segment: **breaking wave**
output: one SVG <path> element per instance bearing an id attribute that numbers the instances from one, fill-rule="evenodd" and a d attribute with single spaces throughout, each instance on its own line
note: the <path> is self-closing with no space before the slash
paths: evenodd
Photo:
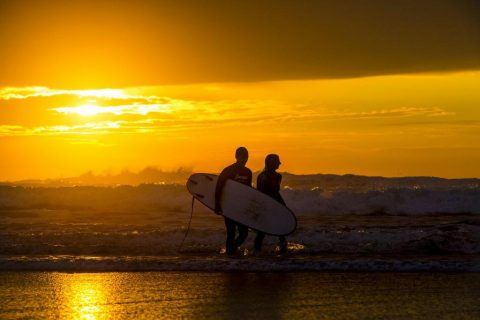
<path id="1" fill-rule="evenodd" d="M 353 191 L 323 191 L 317 188 L 309 189 L 293 189 L 287 188 L 281 191 L 288 205 L 297 215 L 348 214 L 368 215 L 373 214 L 406 215 L 418 215 L 444 213 L 452 214 L 467 213 L 480 214 L 480 187 L 445 190 L 441 189 L 434 190 L 426 189 L 392 188 L 383 190 Z M 150 210 L 183 212 L 188 211 L 191 199 L 183 185 L 171 184 L 173 185 L 151 185 L 104 187 L 75 187 L 39 188 L 4 186 L 0 186 L 0 209 L 76 209 L 112 211 L 146 211 Z"/>
<path id="2" fill-rule="evenodd" d="M 277 271 L 322 270 L 345 271 L 480 271 L 480 188 L 462 186 L 434 188 L 391 187 L 384 189 L 324 189 L 309 187 L 315 182 L 308 180 L 308 188 L 298 183 L 294 187 L 281 190 L 287 204 L 298 216 L 298 228 L 289 238 L 289 257 L 276 258 L 277 238 L 267 237 L 265 243 L 265 257 L 251 257 L 249 253 L 244 257 L 230 260 L 219 253 L 225 241 L 223 220 L 199 204 L 195 206 L 192 227 L 183 246 L 178 248 L 185 234 L 190 211 L 191 198 L 182 184 L 147 184 L 135 186 L 97 187 L 80 186 L 72 187 L 28 187 L 0 186 L 0 270 L 61 270 L 84 271 L 128 270 Z M 247 252 L 253 247 L 253 231 L 242 248 Z"/>
<path id="3" fill-rule="evenodd" d="M 452 214 L 459 213 L 480 213 L 480 189 L 474 189 L 435 190 L 421 189 L 389 189 L 381 191 L 375 190 L 360 192 L 350 191 L 324 192 L 320 190 L 285 190 L 284 195 L 288 204 L 294 211 L 312 215 L 319 214 L 358 214 L 362 215 L 369 214 L 412 215 L 418 215 L 444 213 Z"/>

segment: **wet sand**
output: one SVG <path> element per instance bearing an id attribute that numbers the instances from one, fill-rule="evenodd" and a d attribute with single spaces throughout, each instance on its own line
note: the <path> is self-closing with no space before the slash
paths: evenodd
<path id="1" fill-rule="evenodd" d="M 131 319 L 191 318 L 200 319 L 222 318 L 227 319 L 283 318 L 300 319 L 424 319 L 428 318 L 447 319 L 478 319 L 480 315 L 480 273 L 324 273 L 316 272 L 294 273 L 249 273 L 147 272 L 86 273 L 34 272 L 1 272 L 0 277 L 0 319 Z"/>

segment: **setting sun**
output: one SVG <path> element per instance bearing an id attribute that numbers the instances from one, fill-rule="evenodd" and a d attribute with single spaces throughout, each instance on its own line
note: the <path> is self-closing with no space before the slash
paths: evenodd
<path id="1" fill-rule="evenodd" d="M 477 106 L 480 102 L 480 95 L 477 89 L 480 78 L 479 71 L 453 73 L 397 75 L 360 78 L 281 81 L 249 83 L 228 83 L 133 87 L 118 89 L 73 90 L 42 87 L 8 87 L 0 90 L 0 111 L 4 122 L 0 127 L 2 150 L 10 156 L 0 160 L 4 179 L 74 175 L 91 170 L 99 172 L 107 170 L 119 171 L 127 167 L 137 170 L 150 165 L 172 170 L 182 166 L 204 170 L 213 170 L 230 159 L 230 146 L 244 144 L 257 151 L 251 155 L 251 163 L 256 169 L 262 166 L 262 154 L 274 151 L 281 153 L 285 161 L 284 170 L 296 173 L 352 173 L 372 175 L 433 175 L 449 177 L 476 176 L 480 174 L 479 127 L 476 119 L 480 116 Z M 55 155 L 44 154 L 42 150 L 54 148 L 58 151 Z M 29 110 L 29 117 L 25 117 L 20 110 Z M 27 161 L 32 158 L 39 159 L 34 164 Z M 212 149 L 217 153 L 212 159 Z"/>
<path id="2" fill-rule="evenodd" d="M 106 3 L 87 3 L 43 4 L 37 1 L 25 6 L 13 1 L 1 5 L 0 26 L 8 31 L 0 37 L 0 70 L 0 148 L 7 156 L 0 160 L 0 173 L 3 179 L 43 178 L 76 175 L 91 170 L 100 172 L 156 166 L 169 170 L 185 166 L 201 171 L 215 170 L 229 161 L 231 149 L 240 144 L 252 148 L 251 164 L 260 171 L 264 154 L 275 151 L 285 158 L 284 170 L 296 173 L 328 173 L 400 176 L 411 175 L 432 175 L 446 177 L 480 176 L 479 109 L 478 35 L 475 31 L 479 20 L 463 5 L 417 3 L 419 19 L 399 19 L 400 4 L 371 6 L 337 4 L 328 0 L 324 7 L 309 3 L 310 9 L 285 3 L 259 9 L 254 4 L 242 3 L 237 10 L 213 3 L 211 10 L 199 5 L 185 6 L 173 3 L 142 2 L 142 7 L 125 1 L 111 7 Z M 299 23 L 283 24 L 282 12 L 291 14 L 293 20 L 303 17 Z M 392 18 L 390 24 L 380 26 L 383 16 Z M 42 151 L 56 149 L 55 157 Z M 27 159 L 39 159 L 34 163 L 27 163 Z M 452 21 L 446 25 L 436 21 Z"/>

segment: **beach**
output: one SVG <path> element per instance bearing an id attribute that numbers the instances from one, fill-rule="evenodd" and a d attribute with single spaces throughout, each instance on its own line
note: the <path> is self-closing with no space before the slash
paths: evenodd
<path id="1" fill-rule="evenodd" d="M 423 319 L 427 318 L 450 319 L 477 319 L 480 315 L 480 273 L 330 273 L 310 272 L 298 273 L 176 272 L 65 273 L 61 272 L 1 272 L 0 277 L 0 318 L 5 319 L 166 319 L 180 318 L 211 319 L 244 319 L 248 318 L 267 319 L 381 319 Z"/>
<path id="2" fill-rule="evenodd" d="M 190 229 L 190 200 L 183 186 L 171 184 L 111 187 L 72 187 L 48 188 L 4 187 L 0 219 L 0 319 L 159 319 L 163 318 L 228 319 L 262 318 L 347 319 L 477 319 L 480 315 L 480 218 L 478 214 L 478 188 L 451 187 L 445 191 L 437 189 L 427 190 L 404 189 L 336 191 L 328 195 L 311 187 L 282 190 L 288 202 L 297 206 L 298 229 L 287 237 L 289 252 L 285 256 L 277 253 L 278 238 L 266 237 L 263 254 L 252 256 L 254 229 L 250 233 L 237 256 L 229 257 L 224 254 L 225 230 L 223 219 L 199 203 L 195 204 Z M 435 199 L 446 194 L 450 195 L 440 202 Z M 357 212 L 350 212 L 350 207 L 359 208 Z"/>

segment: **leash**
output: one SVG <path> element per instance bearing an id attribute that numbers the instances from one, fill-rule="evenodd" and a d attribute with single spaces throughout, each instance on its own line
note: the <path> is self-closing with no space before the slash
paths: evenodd
<path id="1" fill-rule="evenodd" d="M 183 239 L 177 251 L 179 251 L 180 252 L 187 237 L 190 230 L 190 228 L 193 216 L 194 208 L 195 197 L 192 196 L 191 208 L 191 212 L 189 220 L 188 226 Z"/>

